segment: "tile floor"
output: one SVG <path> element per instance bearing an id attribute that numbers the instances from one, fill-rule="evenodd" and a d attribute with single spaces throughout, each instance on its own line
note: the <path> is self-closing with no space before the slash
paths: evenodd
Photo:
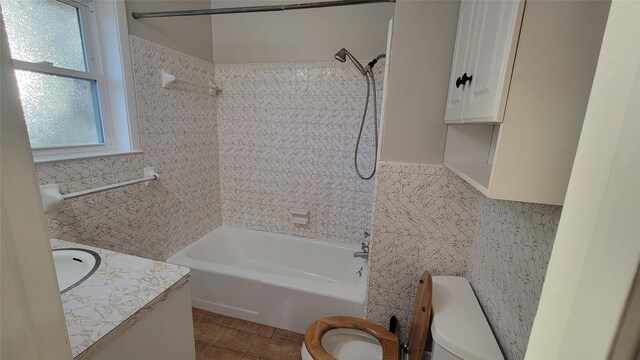
<path id="1" fill-rule="evenodd" d="M 196 360 L 301 360 L 300 351 L 303 341 L 303 335 L 289 331 L 226 316 L 193 308 L 193 317 L 196 347 Z"/>

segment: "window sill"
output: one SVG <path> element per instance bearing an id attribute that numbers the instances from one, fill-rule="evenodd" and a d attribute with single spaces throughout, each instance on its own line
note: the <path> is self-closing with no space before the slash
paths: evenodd
<path id="1" fill-rule="evenodd" d="M 122 151 L 120 152 L 107 152 L 99 153 L 91 152 L 93 153 L 80 154 L 54 155 L 34 156 L 34 163 L 37 165 L 71 161 L 83 160 L 118 156 L 122 156 L 138 154 L 142 154 L 144 151 Z"/>

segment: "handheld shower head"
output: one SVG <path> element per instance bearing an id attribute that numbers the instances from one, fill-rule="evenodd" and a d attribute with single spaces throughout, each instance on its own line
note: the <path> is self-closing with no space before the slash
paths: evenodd
<path id="1" fill-rule="evenodd" d="M 344 48 L 342 48 L 334 55 L 335 59 L 345 63 L 347 56 L 366 79 L 366 99 L 360 127 L 354 153 L 354 164 L 357 175 L 364 180 L 370 180 L 374 175 L 376 171 L 378 140 L 378 127 L 376 99 L 376 89 L 374 73 L 372 69 L 378 60 L 386 56 L 385 54 L 381 54 L 371 61 L 366 68 L 348 51 Z M 373 169 L 368 177 L 361 174 L 359 167 L 358 155 L 369 104 L 370 93 L 371 89 L 373 93 L 374 125 L 374 129 L 373 131 L 375 140 Z"/>
<path id="2" fill-rule="evenodd" d="M 345 62 L 346 60 L 346 56 L 347 50 L 344 48 L 343 48 L 334 55 L 335 59 L 341 62 Z"/>
<path id="3" fill-rule="evenodd" d="M 345 62 L 347 57 L 348 58 L 349 58 L 361 73 L 362 75 L 366 75 L 366 71 L 362 65 L 360 63 L 349 51 L 344 48 L 340 50 L 334 55 L 335 59 L 341 62 Z"/>

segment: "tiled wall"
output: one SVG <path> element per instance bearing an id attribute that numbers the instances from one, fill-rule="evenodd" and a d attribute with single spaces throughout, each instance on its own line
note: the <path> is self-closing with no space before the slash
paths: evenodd
<path id="1" fill-rule="evenodd" d="M 402 336 L 405 342 L 416 289 L 416 282 L 425 270 L 434 275 L 463 275 L 467 272 L 477 220 L 477 192 L 465 182 L 443 166 L 388 162 L 379 162 L 374 215 L 371 264 L 367 310 L 367 317 L 386 326 L 390 315 L 396 315 L 400 321 Z"/>
<path id="2" fill-rule="evenodd" d="M 216 65 L 216 81 L 224 91 L 219 99 L 218 119 L 220 148 L 220 168 L 224 223 L 242 227 L 344 242 L 361 242 L 365 231 L 370 229 L 374 180 L 364 181 L 355 176 L 353 161 L 354 150 L 362 115 L 366 90 L 365 78 L 349 63 L 343 64 L 335 61 L 304 63 L 242 64 Z M 374 162 L 373 123 L 373 107 L 370 103 L 359 160 L 364 173 L 370 172 Z M 290 208 L 310 209 L 310 222 L 306 225 L 295 225 L 290 220 Z M 383 63 L 376 66 L 378 113 L 382 93 Z"/>
<path id="3" fill-rule="evenodd" d="M 406 342 L 410 312 L 415 299 L 416 283 L 423 271 L 428 270 L 434 275 L 461 275 L 468 278 L 508 360 L 523 358 L 541 290 L 562 207 L 487 199 L 448 169 L 438 165 L 381 162 L 375 197 L 371 266 L 367 307 L 367 317 L 386 325 L 391 315 L 396 315 L 401 323 L 401 335 Z"/>
<path id="4" fill-rule="evenodd" d="M 210 97 L 204 89 L 178 83 L 174 89 L 165 89 L 160 86 L 160 68 L 167 69 L 179 78 L 203 83 L 214 78 L 214 65 L 178 52 L 132 36 L 131 41 L 135 86 L 141 137 L 144 154 L 45 164 L 37 166 L 41 184 L 59 183 L 63 193 L 141 177 L 143 167 L 152 165 L 161 177 L 148 186 L 136 185 L 66 201 L 62 211 L 48 213 L 51 236 L 63 239 L 159 260 L 164 260 L 177 251 L 220 225 L 222 221 L 218 168 L 217 133 L 214 98 Z"/>
<path id="5" fill-rule="evenodd" d="M 494 200 L 482 196 L 479 200 L 479 211 L 478 226 L 468 274 L 468 278 L 497 337 L 507 359 L 523 359 L 537 308 L 562 208 L 557 206 Z"/>
<path id="6" fill-rule="evenodd" d="M 255 229 L 347 242 L 361 242 L 364 231 L 371 229 L 372 208 L 374 212 L 371 266 L 366 316 L 385 325 L 392 314 L 399 317 L 404 340 L 416 290 L 415 283 L 425 269 L 436 275 L 462 275 L 468 277 L 508 359 L 523 359 L 560 214 L 561 207 L 489 200 L 441 165 L 380 162 L 374 203 L 374 182 L 357 179 L 353 167 L 353 152 L 359 128 L 366 82 L 351 65 L 332 62 L 216 65 L 209 63 L 131 36 L 137 103 L 144 154 L 38 165 L 41 184 L 60 183 L 64 193 L 140 177 L 144 166 L 154 166 L 162 178 L 149 186 L 137 185 L 67 201 L 62 211 L 48 213 L 51 236 L 151 258 L 162 260 L 223 223 Z M 216 101 L 200 88 L 182 84 L 171 90 L 159 87 L 159 71 L 163 67 L 181 78 L 201 82 L 214 77 L 224 92 Z M 364 172 L 370 172 L 374 152 L 371 104 L 360 159 Z M 311 209 L 311 222 L 304 226 L 291 224 L 290 208 Z M 377 66 L 378 100 L 382 97 L 382 67 Z"/>

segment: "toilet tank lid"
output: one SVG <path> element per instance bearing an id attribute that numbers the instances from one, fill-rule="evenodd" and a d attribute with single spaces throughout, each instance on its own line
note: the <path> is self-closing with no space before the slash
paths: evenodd
<path id="1" fill-rule="evenodd" d="M 432 335 L 435 342 L 453 354 L 465 360 L 500 360 L 504 359 L 496 340 L 484 315 L 469 283 L 465 278 L 453 276 L 433 276 L 433 298 L 432 302 L 433 314 L 433 320 L 431 326 Z"/>

